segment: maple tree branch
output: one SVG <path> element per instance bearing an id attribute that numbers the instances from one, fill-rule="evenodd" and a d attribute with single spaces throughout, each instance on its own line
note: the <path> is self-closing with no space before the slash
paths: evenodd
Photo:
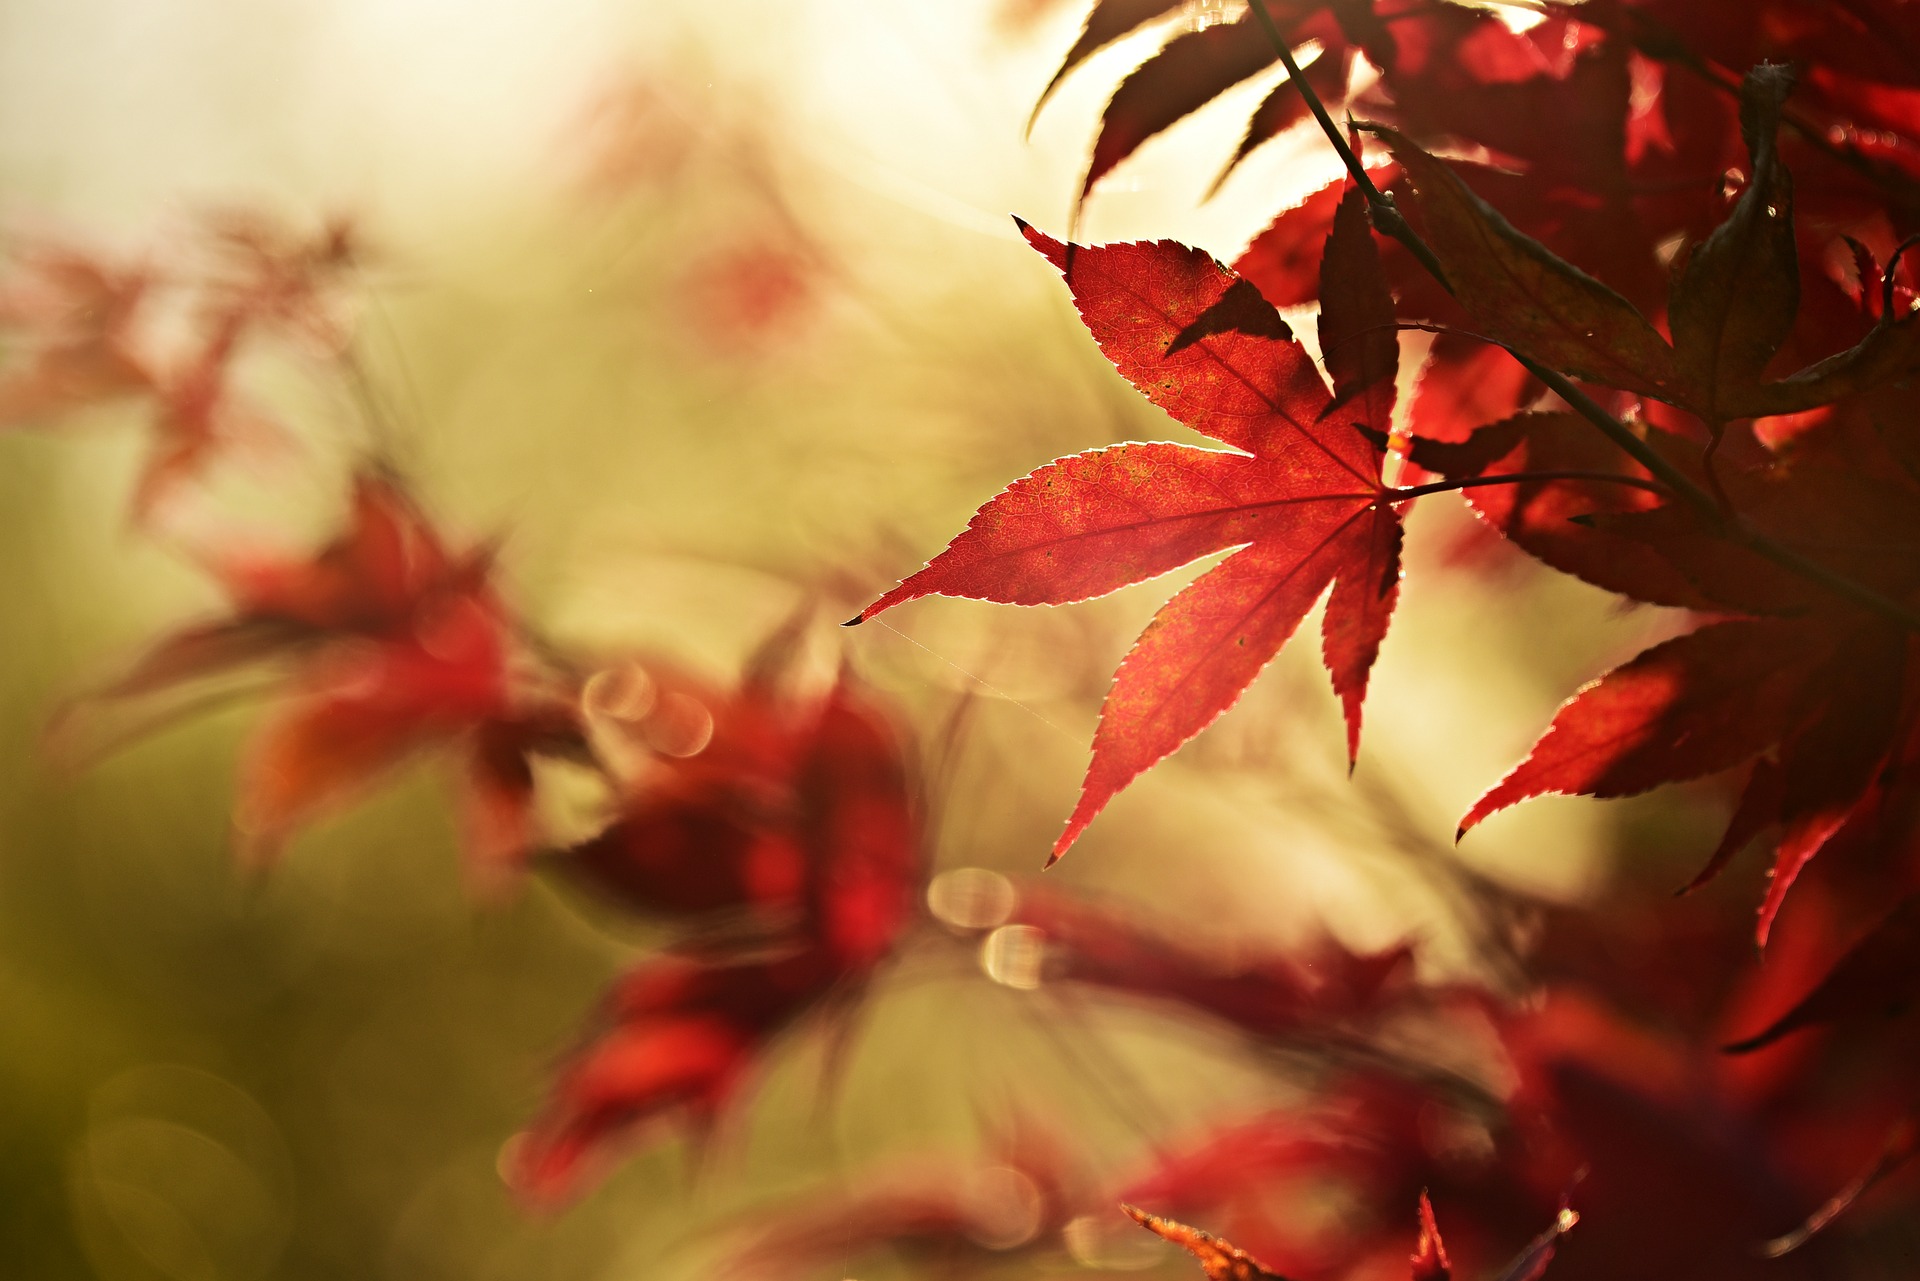
<path id="1" fill-rule="evenodd" d="M 1727 532 L 1740 544 L 1798 574 L 1906 625 L 1910 630 L 1920 630 L 1920 614 L 1871 589 L 1836 574 L 1787 547 L 1739 526 L 1730 526 Z M 1389 501 L 1403 501 L 1433 493 L 1496 485 L 1556 480 L 1585 480 L 1623 484 L 1670 496 L 1670 490 L 1658 482 L 1612 473 L 1585 471 L 1537 471 L 1486 477 L 1472 477 L 1389 491 Z"/>
<path id="2" fill-rule="evenodd" d="M 1616 473 L 1582 470 L 1544 470 L 1489 476 L 1469 477 L 1389 490 L 1387 494 L 1388 501 L 1399 502 L 1435 493 L 1463 490 L 1481 487 L 1561 480 L 1580 480 L 1619 484 L 1642 489 L 1670 497 L 1672 492 L 1661 482 Z"/>
<path id="3" fill-rule="evenodd" d="M 1815 561 L 1757 532 L 1734 524 L 1728 531 L 1736 542 L 1759 555 L 1869 610 L 1900 624 L 1910 632 L 1920 633 L 1920 613 L 1862 584 L 1832 571 Z"/>
<path id="4" fill-rule="evenodd" d="M 1266 6 L 1266 0 L 1254 0 L 1250 7 L 1300 95 L 1339 155 L 1353 181 L 1365 196 L 1376 228 L 1398 241 L 1421 262 L 1422 266 L 1451 292 L 1444 270 L 1430 248 L 1407 223 L 1394 204 L 1391 195 L 1380 190 L 1353 149 L 1342 135 L 1317 92 L 1306 79 L 1285 38 Z"/>

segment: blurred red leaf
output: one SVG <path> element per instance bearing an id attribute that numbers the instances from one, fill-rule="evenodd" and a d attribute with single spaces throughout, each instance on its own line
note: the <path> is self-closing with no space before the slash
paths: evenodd
<path id="1" fill-rule="evenodd" d="M 696 1126 L 707 1126 L 741 1086 L 762 1048 L 818 999 L 832 974 L 820 953 L 805 952 L 779 959 L 715 962 L 670 955 L 647 961 L 620 981 L 606 1001 L 595 1030 L 562 1070 L 543 1113 L 514 1145 L 507 1177 L 517 1193 L 534 1204 L 554 1204 L 575 1193 L 611 1146 L 650 1120 L 684 1113 Z"/>
<path id="2" fill-rule="evenodd" d="M 762 931 L 800 931 L 845 971 L 867 971 L 887 954 L 912 915 L 922 874 L 918 807 L 902 745 L 888 720 L 847 674 L 822 698 L 799 698 L 773 685 L 751 680 L 726 695 L 680 682 L 647 692 L 636 707 L 697 708 L 703 731 L 695 738 L 669 743 L 635 782 L 621 814 L 602 834 L 564 853 L 562 867 L 613 901 L 643 914 L 697 922 L 744 912 Z M 648 717 L 633 716 L 636 732 L 648 733 Z"/>
<path id="3" fill-rule="evenodd" d="M 1863 1195 L 1920 1153 L 1920 1115 L 1905 1117 L 1888 1132 L 1874 1161 L 1838 1191 L 1797 1229 L 1761 1244 L 1760 1253 L 1765 1257 L 1777 1259 L 1799 1249 L 1846 1211 Z"/>
<path id="4" fill-rule="evenodd" d="M 1253 1036 L 1271 1038 L 1376 1012 L 1405 994 L 1410 986 L 1411 950 L 1402 946 L 1371 955 L 1356 954 L 1330 940 L 1295 952 L 1229 958 L 1140 925 L 1121 914 L 1053 893 L 1025 891 L 1012 919 L 1044 932 L 1050 980 L 1083 983 L 1139 997 L 1176 1003 L 1225 1021 Z"/>

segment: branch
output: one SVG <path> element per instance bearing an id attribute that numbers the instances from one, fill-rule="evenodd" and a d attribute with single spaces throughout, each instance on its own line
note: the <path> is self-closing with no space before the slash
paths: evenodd
<path id="1" fill-rule="evenodd" d="M 1409 488 L 1387 490 L 1387 501 L 1398 502 L 1436 493 L 1492 486 L 1563 480 L 1613 483 L 1642 489 L 1670 497 L 1672 492 L 1660 482 L 1614 473 L 1579 470 L 1543 470 L 1440 481 Z"/>

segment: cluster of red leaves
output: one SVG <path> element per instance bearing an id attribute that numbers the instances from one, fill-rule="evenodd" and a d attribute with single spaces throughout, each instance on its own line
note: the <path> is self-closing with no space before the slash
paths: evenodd
<path id="1" fill-rule="evenodd" d="M 272 422 L 233 387 L 232 369 L 250 343 L 272 339 L 327 358 L 340 355 L 347 338 L 340 283 L 357 258 L 354 238 L 345 223 L 334 223 L 308 238 L 247 213 L 216 213 L 201 220 L 189 245 L 164 272 L 146 264 L 117 265 L 80 251 L 49 244 L 30 246 L 13 256 L 13 273 L 0 287 L 0 327 L 15 335 L 16 352 L 0 374 L 0 427 L 35 425 L 94 404 L 137 398 L 149 408 L 153 439 L 133 500 L 134 516 L 143 523 L 176 487 L 199 476 L 222 443 L 270 431 Z"/>
<path id="2" fill-rule="evenodd" d="M 815 1006 L 849 1000 L 887 957 L 912 916 L 921 880 L 917 806 L 899 739 L 850 675 L 812 700 L 783 689 L 778 660 L 795 636 L 778 634 L 737 691 L 722 694 L 663 669 L 632 664 L 581 683 L 539 661 L 491 585 L 487 551 L 453 554 L 393 480 L 362 475 L 347 532 L 307 560 L 240 558 L 215 567 L 235 605 L 231 616 L 183 630 L 157 644 L 106 695 L 129 699 L 269 660 L 289 664 L 287 705 L 255 737 L 235 806 L 243 852 L 262 858 L 302 824 L 357 792 L 402 760 L 428 747 L 454 747 L 462 761 L 462 808 L 470 871 L 485 886 L 519 870 L 535 846 L 533 758 L 548 755 L 604 765 L 641 755 L 615 819 L 600 835 L 558 855 L 548 864 L 620 909 L 697 930 L 696 942 L 645 962 L 613 987 L 584 1046 L 562 1070 L 546 1112 L 517 1144 L 512 1180 L 527 1199 L 550 1203 L 578 1189 L 592 1158 L 642 1122 L 671 1113 L 709 1124 L 773 1037 Z"/>
<path id="3" fill-rule="evenodd" d="M 1901 905 L 1752 1045 L 1909 998 L 1916 957 L 1910 898 L 1920 866 L 1913 763 L 1920 739 L 1907 663 L 1920 612 L 1909 552 L 1920 535 L 1920 449 L 1905 413 L 1920 346 L 1906 238 L 1920 229 L 1920 5 L 1897 3 L 1550 3 L 1522 30 L 1485 10 L 1422 0 L 1259 0 L 1237 21 L 1179 34 L 1120 86 L 1106 109 L 1082 194 L 1152 135 L 1308 40 L 1320 57 L 1263 101 L 1233 162 L 1325 100 L 1363 117 L 1385 151 L 1273 222 L 1232 269 L 1172 242 L 1080 247 L 1022 230 L 1059 270 L 1100 350 L 1150 401 L 1232 451 L 1126 444 L 1048 463 L 986 504 L 948 548 L 859 617 L 932 593 L 1020 604 L 1083 601 L 1223 550 L 1233 554 L 1166 603 L 1120 665 L 1104 706 L 1081 799 L 1052 853 L 1057 859 L 1118 791 L 1229 708 L 1325 593 L 1323 651 L 1355 748 L 1366 681 L 1395 603 L 1403 507 L 1425 493 L 1460 488 L 1485 524 L 1546 564 L 1632 600 L 1696 611 L 1704 625 L 1611 671 L 1567 702 L 1528 758 L 1470 809 L 1460 831 L 1511 803 L 1549 791 L 1611 797 L 1739 768 L 1747 779 L 1727 832 L 1694 885 L 1707 881 L 1763 832 L 1778 835 L 1756 934 L 1765 944 L 1789 890 L 1821 849 L 1849 849 Z M 1098 0 L 1060 75 L 1112 40 L 1179 7 L 1156 0 Z M 1436 332 L 1409 406 L 1394 415 L 1397 330 L 1411 321 Z M 1326 385 L 1276 309 L 1316 300 Z M 1565 1127 L 1636 1170 L 1657 1154 L 1621 1149 L 1627 1118 Z M 1404 487 L 1382 480 L 1390 445 L 1405 461 Z M 1913 1147 L 1894 1129 L 1887 1153 Z"/>
<path id="4" fill-rule="evenodd" d="M 668 746 L 634 783 L 617 818 L 602 834 L 559 855 L 560 869 L 626 910 L 695 930 L 697 942 L 642 963 L 605 999 L 590 1036 L 562 1070 L 545 1113 L 516 1145 L 511 1181 L 532 1202 L 551 1202 L 575 1191 L 595 1157 L 647 1122 L 672 1115 L 707 1129 L 773 1038 L 817 1007 L 847 1005 L 887 959 L 915 913 L 922 883 L 918 804 L 898 736 L 885 717 L 847 673 L 823 697 L 803 698 L 780 688 L 778 653 L 793 637 L 776 636 L 736 692 L 717 694 L 682 680 L 621 672 L 617 696 L 598 703 L 622 728 Z M 686 736 L 689 712 L 699 717 L 692 740 Z"/>

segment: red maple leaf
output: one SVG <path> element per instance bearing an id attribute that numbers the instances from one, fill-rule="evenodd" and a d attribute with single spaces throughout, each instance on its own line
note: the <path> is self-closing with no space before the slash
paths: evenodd
<path id="1" fill-rule="evenodd" d="M 1735 615 L 1650 650 L 1602 677 L 1563 706 L 1529 758 L 1477 802 L 1462 822 L 1463 831 L 1505 805 L 1548 791 L 1615 797 L 1757 761 L 1729 832 L 1701 879 L 1713 874 L 1764 828 L 1782 831 L 1757 931 L 1762 942 L 1800 869 L 1846 824 L 1868 816 L 1889 788 L 1907 785 L 1903 761 L 1917 728 L 1903 695 L 1909 640 L 1898 623 L 1839 599 L 1818 585 L 1731 542 L 1706 514 L 1671 503 L 1633 509 L 1585 507 L 1587 521 L 1542 544 L 1522 529 L 1515 541 L 1618 591 Z M 1909 600 L 1920 586 L 1905 559 L 1887 553 L 1920 537 L 1914 518 L 1920 485 L 1876 433 L 1833 428 L 1801 439 L 1784 459 L 1759 448 L 1745 428 L 1727 432 L 1715 475 L 1728 501 L 1752 526 L 1893 600 Z M 1586 481 L 1550 481 L 1519 487 L 1506 512 L 1507 530 L 1541 503 L 1591 504 L 1599 485 Z M 1628 554 L 1603 570 L 1598 552 L 1615 542 Z M 1660 569 L 1644 577 L 1631 572 L 1641 562 Z M 1521 433 L 1529 439 L 1544 424 L 1534 420 Z"/>
<path id="2" fill-rule="evenodd" d="M 1330 584 L 1322 651 L 1346 713 L 1350 754 L 1356 750 L 1366 681 L 1397 597 L 1401 525 L 1380 470 L 1398 352 L 1391 307 L 1362 201 L 1355 192 L 1342 207 L 1324 256 L 1321 335 L 1334 395 L 1277 312 L 1254 287 L 1199 251 L 1168 242 L 1090 247 L 1066 246 L 1022 225 L 1030 242 L 1063 270 L 1083 318 L 1104 353 L 1146 396 L 1187 426 L 1244 452 L 1215 451 L 1168 443 L 1127 444 L 1056 460 L 1022 479 L 981 509 L 945 551 L 861 613 L 861 621 L 908 600 L 933 593 L 1018 604 L 1062 603 L 1096 597 L 1230 547 L 1239 549 L 1165 605 L 1121 664 L 1105 703 L 1081 800 L 1052 853 L 1059 858 L 1118 790 L 1224 713 L 1282 646 Z"/>
<path id="3" fill-rule="evenodd" d="M 1293 951 L 1226 957 L 1135 923 L 1122 914 L 1059 894 L 1032 889 L 1023 892 L 1010 920 L 1045 934 L 1048 981 L 1078 983 L 1156 1002 L 1170 1002 L 1226 1022 L 1256 1038 L 1280 1038 L 1299 1030 L 1351 1019 L 1385 1010 L 1411 989 L 1412 950 L 1404 945 L 1375 954 L 1355 954 L 1329 938 Z"/>

